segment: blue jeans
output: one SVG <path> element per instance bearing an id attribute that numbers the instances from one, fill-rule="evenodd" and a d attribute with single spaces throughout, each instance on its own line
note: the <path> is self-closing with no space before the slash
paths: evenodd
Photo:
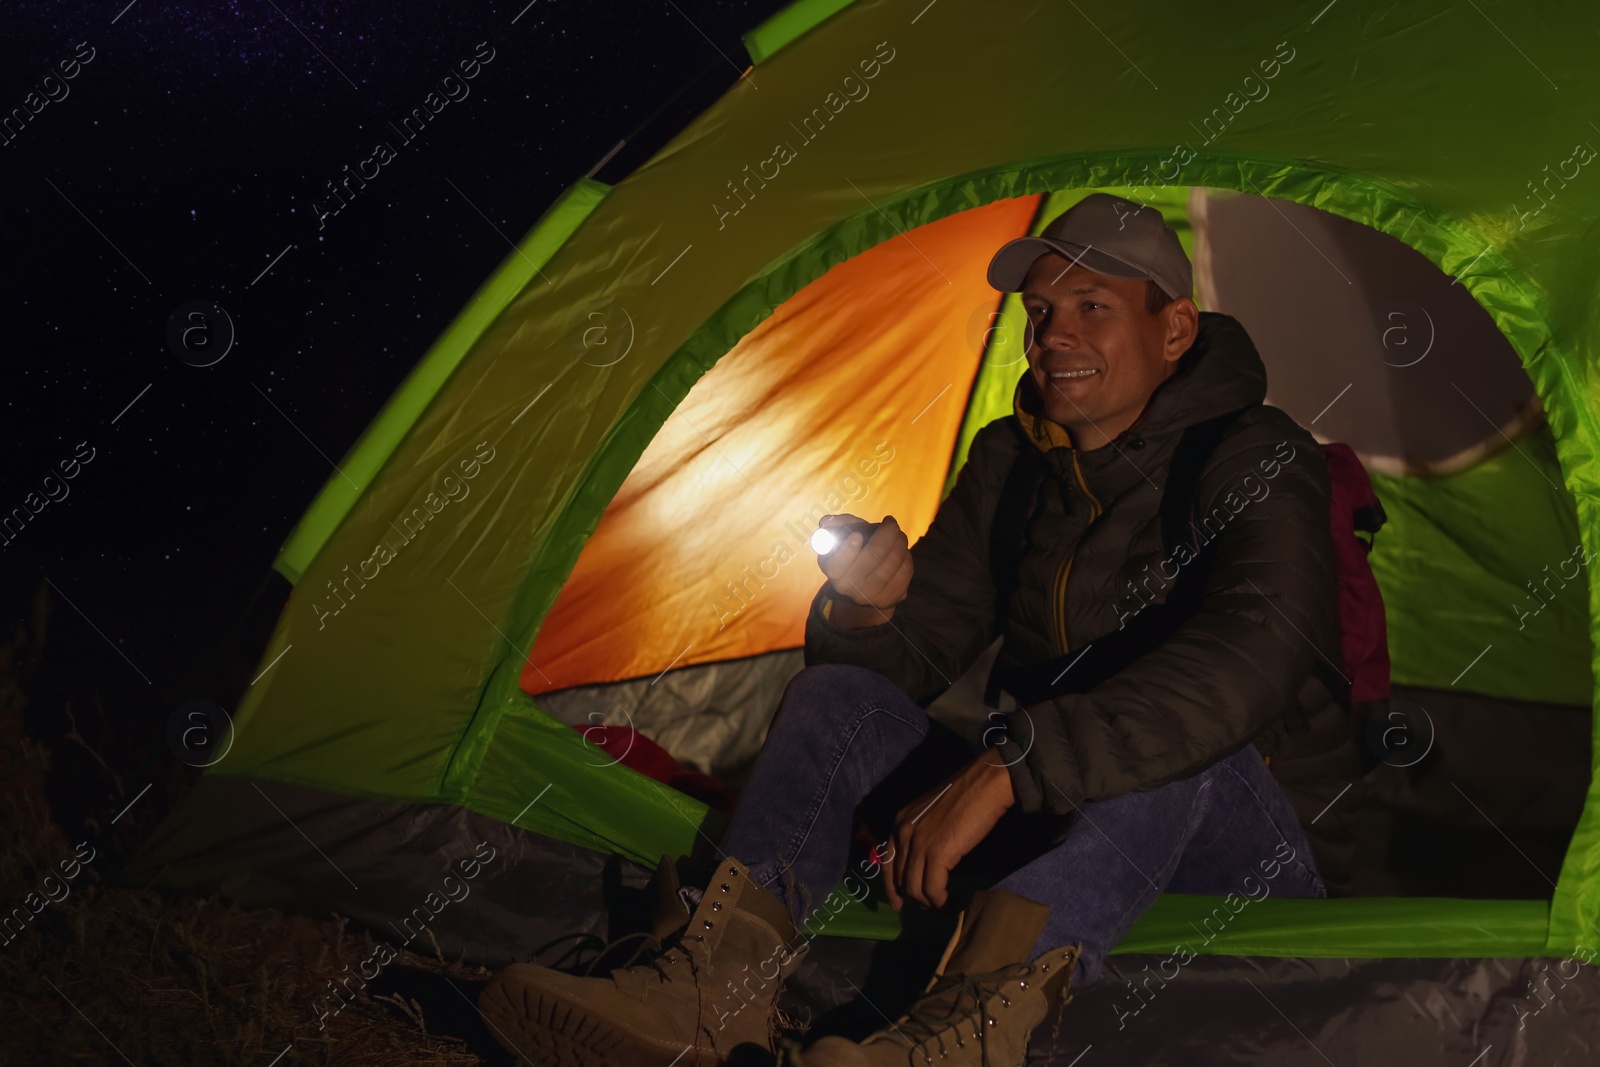
<path id="1" fill-rule="evenodd" d="M 952 872 L 952 891 L 962 876 L 987 884 L 997 871 L 1010 871 L 991 884 L 1051 908 L 1048 923 L 1028 959 L 1057 947 L 1083 944 L 1074 983 L 1077 988 L 1097 980 L 1106 955 L 1161 892 L 1244 897 L 1323 897 L 1327 894 L 1296 816 L 1257 750 L 1250 745 L 1188 778 L 1106 800 L 1084 802 L 1069 816 L 1009 811 L 989 837 Z M 750 866 L 751 875 L 784 901 L 799 924 L 810 909 L 844 880 L 858 817 L 867 822 L 878 842 L 886 839 L 896 812 L 979 754 L 940 726 L 880 673 L 853 665 L 822 665 L 803 669 L 791 682 L 721 845 L 725 853 Z"/>

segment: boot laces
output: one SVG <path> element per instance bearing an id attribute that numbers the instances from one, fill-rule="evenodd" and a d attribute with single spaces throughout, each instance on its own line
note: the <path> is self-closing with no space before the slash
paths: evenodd
<path id="1" fill-rule="evenodd" d="M 921 1053 L 926 1062 L 934 1062 L 921 1046 L 936 1040 L 941 1058 L 949 1053 L 946 1036 L 954 1030 L 956 1048 L 965 1048 L 968 1040 L 978 1040 L 982 1051 L 982 1063 L 987 1067 L 991 1064 L 987 1042 L 989 1030 L 988 1001 L 999 996 L 1003 1007 L 1010 1007 L 1010 999 L 1001 988 L 1004 984 L 1031 976 L 1035 968 L 1025 963 L 990 972 L 942 978 L 925 996 L 918 1000 L 894 1028 L 894 1032 L 913 1050 Z"/>
<path id="2" fill-rule="evenodd" d="M 631 942 L 638 942 L 625 960 L 608 968 L 612 972 L 632 969 L 635 965 L 653 967 L 665 981 L 671 977 L 661 963 L 676 961 L 681 954 L 695 968 L 692 953 L 681 944 L 677 933 L 663 940 L 648 931 L 637 931 L 609 941 L 584 931 L 554 939 L 534 952 L 536 959 L 564 942 L 575 942 L 547 966 L 559 970 L 568 968 L 583 977 L 593 977 L 595 971 L 613 953 Z M 585 949 L 594 953 L 584 960 Z"/>
<path id="3" fill-rule="evenodd" d="M 594 934 L 581 931 L 555 938 L 534 950 L 531 956 L 543 965 L 555 970 L 563 970 L 580 966 L 585 949 L 597 952 L 596 956 L 589 961 L 588 968 L 592 968 L 594 964 L 609 948 L 607 941 Z M 560 955 L 547 962 L 543 958 L 547 953 L 566 942 L 573 942 Z"/>

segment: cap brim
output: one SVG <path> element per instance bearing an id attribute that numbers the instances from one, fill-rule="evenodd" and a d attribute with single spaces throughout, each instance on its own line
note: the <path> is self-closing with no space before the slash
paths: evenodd
<path id="1" fill-rule="evenodd" d="M 1062 255 L 1072 262 L 1095 272 L 1118 278 L 1151 278 L 1148 273 L 1100 249 L 1038 237 L 1024 237 L 1007 242 L 993 257 L 987 271 L 987 279 L 992 288 L 1002 292 L 1021 292 L 1028 273 L 1038 257 L 1052 253 Z"/>

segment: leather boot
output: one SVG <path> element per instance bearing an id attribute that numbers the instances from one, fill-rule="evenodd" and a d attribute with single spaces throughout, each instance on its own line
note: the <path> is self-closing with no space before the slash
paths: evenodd
<path id="1" fill-rule="evenodd" d="M 479 1008 L 503 1045 L 541 1067 L 598 1067 L 611 1064 L 645 1067 L 712 1067 L 726 1063 L 734 1051 L 773 1053 L 778 992 L 808 948 L 781 901 L 749 878 L 746 866 L 730 858 L 717 868 L 699 906 L 662 951 L 640 964 L 616 970 L 606 978 L 578 977 L 532 964 L 514 964 L 494 977 L 480 995 Z"/>
<path id="2" fill-rule="evenodd" d="M 796 1067 L 1018 1067 L 1025 1062 L 1029 1037 L 1055 1004 L 1063 1007 L 1071 999 L 1068 988 L 1081 946 L 1050 950 L 1028 962 L 1027 957 L 1049 918 L 1049 908 L 1002 890 L 976 892 L 925 994 L 893 1024 L 858 1043 L 839 1037 L 825 1037 L 787 1060 Z"/>
<path id="3" fill-rule="evenodd" d="M 646 891 L 652 903 L 652 920 L 648 938 L 654 942 L 662 943 L 685 926 L 691 917 L 691 913 L 683 901 L 676 863 L 670 855 L 662 855 L 656 870 L 647 884 Z"/>

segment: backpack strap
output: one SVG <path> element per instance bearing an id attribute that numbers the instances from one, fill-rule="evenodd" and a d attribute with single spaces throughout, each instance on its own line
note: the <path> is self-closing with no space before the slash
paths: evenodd
<path id="1" fill-rule="evenodd" d="M 1370 555 L 1378 531 L 1386 524 L 1388 517 L 1380 501 L 1374 496 L 1370 503 L 1355 509 L 1353 513 L 1353 525 L 1365 552 Z M 1363 533 L 1367 534 L 1364 539 L 1358 536 Z"/>
<path id="2" fill-rule="evenodd" d="M 1014 416 L 1007 419 L 1020 447 L 1005 479 L 990 531 L 989 548 L 990 571 L 995 585 L 994 636 L 1003 635 L 1007 627 L 1011 599 L 1020 582 L 1020 564 L 1028 546 L 1028 527 L 1037 494 L 1048 473 L 1042 458 Z M 991 707 L 997 706 L 1000 685 L 996 670 L 991 672 L 986 686 L 985 701 Z"/>
<path id="3" fill-rule="evenodd" d="M 1222 440 L 1236 421 L 1248 408 L 1241 408 L 1192 425 L 1185 429 L 1170 464 L 1160 506 L 1160 518 L 1164 550 L 1170 553 L 1178 544 L 1188 544 L 1198 555 L 1203 542 L 1196 527 L 1198 485 L 1202 472 Z"/>
<path id="4" fill-rule="evenodd" d="M 1170 554 L 1178 544 L 1188 544 L 1198 557 L 1206 545 L 1197 528 L 1198 490 L 1201 475 L 1221 442 L 1248 406 L 1186 427 L 1171 463 L 1160 506 L 1160 517 L 1164 550 Z M 1319 657 L 1295 698 L 1282 714 L 1289 732 L 1300 732 L 1309 728 L 1305 709 L 1340 691 L 1333 669 Z"/>

